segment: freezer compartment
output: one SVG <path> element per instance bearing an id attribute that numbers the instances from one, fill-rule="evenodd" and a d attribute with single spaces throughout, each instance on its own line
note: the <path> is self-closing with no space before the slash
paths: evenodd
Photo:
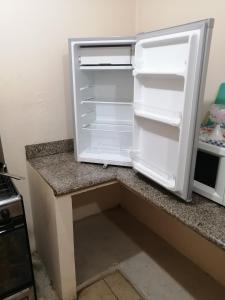
<path id="1" fill-rule="evenodd" d="M 89 69 L 86 67 L 93 67 L 97 66 L 101 67 L 114 66 L 126 66 L 131 67 L 132 65 L 132 47 L 129 43 L 128 45 L 104 45 L 90 46 L 92 45 L 84 46 L 80 46 L 79 53 L 79 59 L 81 70 L 84 66 L 84 69 Z"/>

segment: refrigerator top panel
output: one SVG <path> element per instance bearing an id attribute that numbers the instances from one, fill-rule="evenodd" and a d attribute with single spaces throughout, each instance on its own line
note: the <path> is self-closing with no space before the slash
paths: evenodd
<path id="1" fill-rule="evenodd" d="M 137 35 L 137 42 L 135 48 L 134 71 L 134 126 L 132 159 L 134 168 L 139 171 L 185 200 L 190 200 L 191 196 L 197 148 L 197 140 L 200 123 L 200 108 L 203 98 L 209 49 L 213 20 L 211 19 L 154 32 Z"/>

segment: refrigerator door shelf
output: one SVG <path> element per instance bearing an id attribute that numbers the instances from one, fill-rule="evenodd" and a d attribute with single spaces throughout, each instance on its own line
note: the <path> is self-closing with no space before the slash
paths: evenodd
<path id="1" fill-rule="evenodd" d="M 137 155 L 133 155 L 132 158 L 133 168 L 138 171 L 146 175 L 153 180 L 164 187 L 171 190 L 172 191 L 176 191 L 176 181 L 174 176 L 165 172 L 166 171 L 161 170 L 155 166 L 152 165 L 148 162 L 143 160 Z"/>
<path id="2" fill-rule="evenodd" d="M 166 46 L 171 46 L 175 45 L 188 43 L 189 40 L 191 36 L 188 32 L 184 33 L 182 32 L 172 36 L 173 35 L 161 36 L 157 36 L 149 38 L 146 37 L 145 39 L 139 39 L 138 44 L 139 42 L 140 47 L 145 48 L 152 48 Z M 145 35 L 145 32 L 144 34 L 141 35 Z M 146 35 L 148 34 L 147 32 Z"/>
<path id="3" fill-rule="evenodd" d="M 133 76 L 140 78 L 144 76 L 161 77 L 167 77 L 172 79 L 176 79 L 180 77 L 182 77 L 182 79 L 185 75 L 185 70 L 160 70 L 142 69 L 135 69 L 133 72 Z"/>
<path id="4" fill-rule="evenodd" d="M 152 120 L 164 123 L 171 126 L 180 127 L 182 118 L 181 112 L 171 111 L 167 110 L 159 109 L 146 105 L 137 102 L 135 103 L 134 101 L 134 112 L 135 116 L 136 116 Z"/>

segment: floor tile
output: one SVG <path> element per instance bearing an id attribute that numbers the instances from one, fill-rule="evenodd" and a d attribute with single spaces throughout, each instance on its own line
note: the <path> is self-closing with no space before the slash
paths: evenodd
<path id="1" fill-rule="evenodd" d="M 120 300 L 140 300 L 141 298 L 135 290 L 127 280 L 122 276 L 120 272 L 117 271 L 105 277 L 104 280 L 108 285 L 116 297 Z"/>
<path id="2" fill-rule="evenodd" d="M 110 289 L 104 281 L 105 280 L 101 280 L 86 288 L 79 293 L 78 299 L 81 300 L 117 300 L 117 299 L 113 294 Z"/>

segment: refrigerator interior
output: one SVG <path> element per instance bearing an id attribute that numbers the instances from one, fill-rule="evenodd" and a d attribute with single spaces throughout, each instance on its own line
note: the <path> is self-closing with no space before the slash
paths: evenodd
<path id="1" fill-rule="evenodd" d="M 77 139 L 78 161 L 124 165 L 131 166 L 131 159 L 129 154 L 132 144 L 133 116 L 133 82 L 131 58 L 127 59 L 127 47 L 113 47 L 113 54 L 110 59 L 102 54 L 109 50 L 105 47 L 98 48 L 97 55 L 94 47 L 95 55 L 93 55 L 93 47 L 81 49 L 80 58 L 77 71 L 79 75 L 77 77 L 77 83 L 79 86 L 77 97 L 76 110 L 77 133 L 78 137 Z M 85 54 L 84 58 L 81 56 Z"/>

